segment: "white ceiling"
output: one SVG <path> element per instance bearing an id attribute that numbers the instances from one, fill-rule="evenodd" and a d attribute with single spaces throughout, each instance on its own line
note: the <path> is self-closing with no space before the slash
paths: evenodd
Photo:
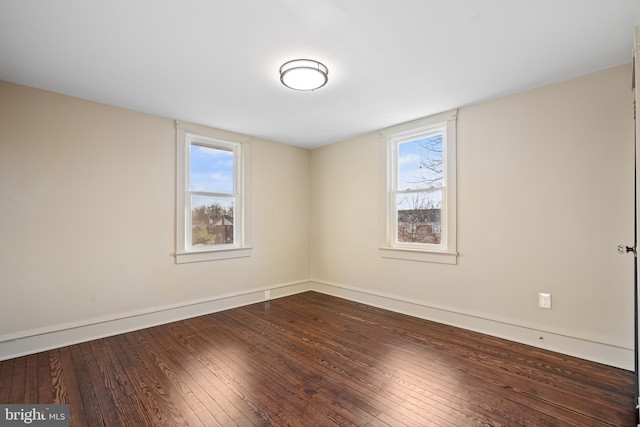
<path id="1" fill-rule="evenodd" d="M 164 0 L 0 0 L 0 79 L 161 116 L 199 123 L 287 144 L 313 148 L 417 118 L 630 62 L 634 27 L 640 23 L 640 0 Z M 314 58 L 329 67 L 329 83 L 315 92 L 295 92 L 280 84 L 278 70 L 285 61 L 298 58 Z"/>

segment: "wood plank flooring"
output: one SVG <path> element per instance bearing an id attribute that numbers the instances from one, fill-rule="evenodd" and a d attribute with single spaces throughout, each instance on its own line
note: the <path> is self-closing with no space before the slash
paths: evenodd
<path id="1" fill-rule="evenodd" d="M 69 403 L 71 426 L 350 426 L 635 426 L 633 373 L 313 292 L 301 294 L 50 351 L 0 362 L 0 403 Z"/>

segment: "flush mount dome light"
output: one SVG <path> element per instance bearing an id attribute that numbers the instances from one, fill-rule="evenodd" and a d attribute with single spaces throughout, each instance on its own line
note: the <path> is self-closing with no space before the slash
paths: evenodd
<path id="1" fill-rule="evenodd" d="M 312 91 L 324 86 L 328 80 L 328 71 L 327 67 L 318 61 L 305 59 L 296 59 L 285 63 L 280 68 L 280 80 L 286 86 L 292 89 L 302 91 Z"/>

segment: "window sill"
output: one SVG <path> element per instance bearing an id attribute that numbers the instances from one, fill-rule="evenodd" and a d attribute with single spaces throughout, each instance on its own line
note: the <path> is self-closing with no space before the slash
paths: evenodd
<path id="1" fill-rule="evenodd" d="M 176 264 L 210 261 L 248 257 L 251 255 L 251 247 L 244 247 L 242 248 L 236 248 L 219 250 L 207 251 L 175 253 Z"/>
<path id="2" fill-rule="evenodd" d="M 382 258 L 399 259 L 403 260 L 425 262 L 445 264 L 456 265 L 457 263 L 457 252 L 425 250 L 409 249 L 403 248 L 381 247 L 379 251 Z"/>

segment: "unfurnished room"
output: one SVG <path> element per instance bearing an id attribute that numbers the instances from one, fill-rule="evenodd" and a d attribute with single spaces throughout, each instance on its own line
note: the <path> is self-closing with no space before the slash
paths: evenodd
<path id="1" fill-rule="evenodd" d="M 640 0 L 317 0 L 114 0 L 0 0 L 0 426 L 501 426 L 638 426 L 637 136 L 636 87 L 640 74 Z"/>

